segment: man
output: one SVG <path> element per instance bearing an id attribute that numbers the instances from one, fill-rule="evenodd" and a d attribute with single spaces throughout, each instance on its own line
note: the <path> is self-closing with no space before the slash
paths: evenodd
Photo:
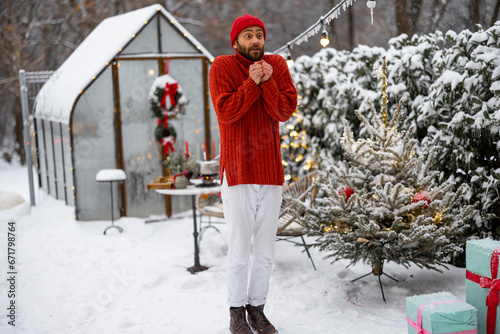
<path id="1" fill-rule="evenodd" d="M 297 107 L 297 92 L 294 86 L 284 58 L 278 55 L 263 55 L 266 32 L 263 22 L 256 17 L 245 15 L 234 20 L 230 36 L 235 55 L 217 57 L 212 64 L 209 77 L 210 92 L 218 120 L 221 140 L 220 171 L 222 186 L 221 192 L 228 232 L 227 276 L 228 294 L 228 303 L 230 307 L 230 329 L 232 333 L 252 333 L 249 324 L 261 334 L 278 333 L 263 312 L 268 292 L 274 254 L 274 248 L 284 175 L 280 147 L 279 123 L 288 120 Z M 249 275 L 249 261 L 253 238 L 253 264 Z M 244 312 L 248 312 L 248 323 Z"/>

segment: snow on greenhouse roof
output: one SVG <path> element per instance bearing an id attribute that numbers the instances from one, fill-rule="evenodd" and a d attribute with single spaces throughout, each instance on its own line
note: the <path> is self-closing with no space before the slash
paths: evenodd
<path id="1" fill-rule="evenodd" d="M 143 27 L 145 23 L 149 22 L 159 10 L 174 27 L 178 29 L 199 52 L 210 60 L 214 59 L 213 55 L 201 45 L 199 41 L 192 35 L 168 12 L 161 5 L 152 5 L 147 7 L 105 19 L 96 27 L 50 78 L 42 88 L 36 98 L 35 111 L 35 116 L 47 120 L 69 124 L 72 109 L 76 100 L 81 93 L 92 81 L 122 50 Z"/>

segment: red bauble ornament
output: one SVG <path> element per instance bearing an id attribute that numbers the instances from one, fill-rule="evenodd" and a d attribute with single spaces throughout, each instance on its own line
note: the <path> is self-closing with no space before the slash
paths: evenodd
<path id="1" fill-rule="evenodd" d="M 419 192 L 414 195 L 412 201 L 413 203 L 417 203 L 421 201 L 424 201 L 428 203 L 423 205 L 424 210 L 425 209 L 429 206 L 426 204 L 428 204 L 430 204 L 432 200 L 430 194 L 424 191 L 423 192 Z"/>
<path id="2" fill-rule="evenodd" d="M 345 202 L 347 202 L 351 196 L 352 195 L 354 194 L 354 190 L 349 186 L 345 186 L 343 189 L 339 189 L 338 192 L 339 196 L 342 196 L 343 194 L 344 191 L 345 193 Z"/>

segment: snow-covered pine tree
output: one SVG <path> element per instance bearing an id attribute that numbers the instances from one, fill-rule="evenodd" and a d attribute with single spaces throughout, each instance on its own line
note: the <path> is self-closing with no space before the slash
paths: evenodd
<path id="1" fill-rule="evenodd" d="M 386 84 L 386 68 L 384 59 L 381 112 L 377 113 L 373 105 L 371 123 L 363 113 L 355 112 L 371 137 L 355 140 L 348 122 L 344 121 L 344 134 L 341 141 L 346 160 L 335 163 L 326 158 L 323 162 L 322 178 L 317 182 L 320 190 L 314 203 L 299 204 L 307 210 L 299 219 L 308 229 L 308 234 L 317 238 L 319 249 L 328 253 L 326 257 L 336 260 L 342 258 L 349 259 L 353 264 L 360 261 L 370 264 L 374 269 L 381 270 L 378 264 L 391 261 L 408 267 L 413 263 L 418 266 L 438 270 L 462 251 L 468 222 L 475 213 L 474 206 L 462 204 L 463 196 L 469 186 L 462 184 L 455 192 L 452 180 L 436 185 L 437 172 L 431 171 L 432 160 L 436 152 L 428 152 L 426 159 L 417 155 L 418 140 L 412 138 L 412 130 L 399 132 L 401 117 L 401 102 L 397 105 L 390 120 Z"/>

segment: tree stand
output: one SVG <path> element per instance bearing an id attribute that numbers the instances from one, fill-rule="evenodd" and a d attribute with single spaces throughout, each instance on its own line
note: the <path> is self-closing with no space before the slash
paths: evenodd
<path id="1" fill-rule="evenodd" d="M 372 271 L 357 278 L 353 280 L 351 280 L 351 283 L 363 278 L 371 274 L 378 276 L 378 279 L 383 299 L 383 300 L 386 304 L 386 301 L 381 280 L 381 275 L 384 275 L 397 282 L 399 282 L 398 280 L 387 274 L 383 272 L 383 261 L 380 261 L 380 258 L 373 266 Z"/>

